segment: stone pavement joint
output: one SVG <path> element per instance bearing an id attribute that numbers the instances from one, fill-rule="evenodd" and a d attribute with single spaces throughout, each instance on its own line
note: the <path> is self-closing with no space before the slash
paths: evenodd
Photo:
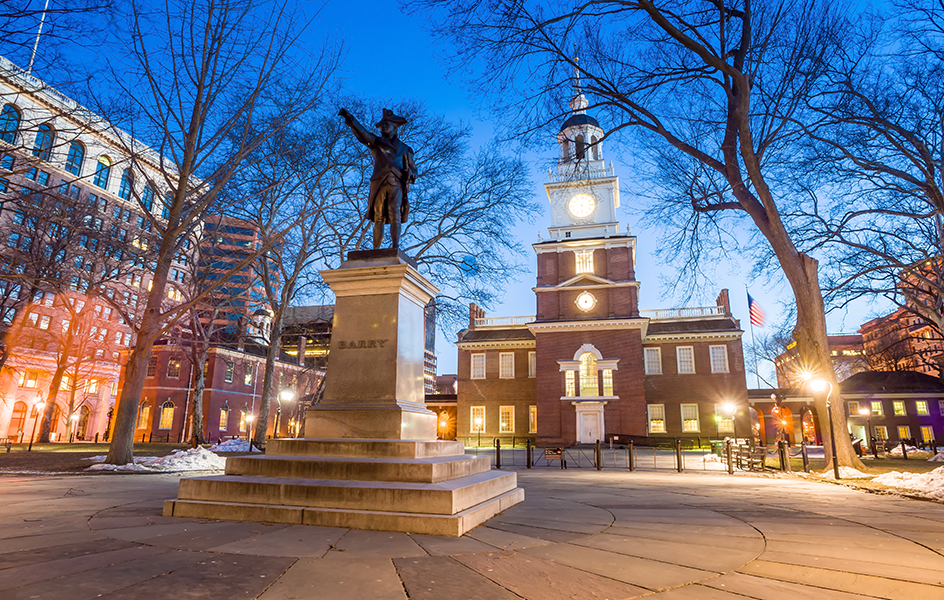
<path id="1" fill-rule="evenodd" d="M 519 470 L 517 474 L 527 499 L 459 538 L 329 527 L 161 517 L 162 502 L 176 494 L 179 476 L 3 477 L 4 512 L 0 515 L 0 597 L 4 600 L 132 600 L 183 597 L 335 600 L 369 598 L 380 600 L 619 600 L 644 597 L 663 600 L 794 599 L 850 600 L 854 598 L 944 599 L 944 506 L 793 479 L 732 478 L 723 474 Z"/>

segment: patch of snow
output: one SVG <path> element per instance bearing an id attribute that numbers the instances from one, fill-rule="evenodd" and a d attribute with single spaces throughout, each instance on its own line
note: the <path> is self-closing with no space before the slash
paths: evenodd
<path id="1" fill-rule="evenodd" d="M 232 439 L 212 446 L 207 449 L 213 452 L 250 452 L 249 444 L 249 440 Z M 252 452 L 262 452 L 257 447 L 253 446 L 252 448 Z"/>
<path id="2" fill-rule="evenodd" d="M 873 481 L 887 486 L 901 488 L 918 492 L 925 496 L 938 500 L 944 500 L 944 467 L 939 467 L 927 473 L 915 473 L 894 471 L 877 476 Z"/>
<path id="3" fill-rule="evenodd" d="M 840 479 L 860 479 L 873 477 L 873 475 L 867 474 L 850 467 L 839 466 Z M 834 479 L 834 473 L 831 468 L 826 471 L 817 475 L 824 478 L 830 479 Z"/>
<path id="4" fill-rule="evenodd" d="M 104 462 L 107 457 L 106 455 L 99 455 L 95 456 L 82 458 L 82 460 L 85 460 L 98 463 Z"/>
<path id="5" fill-rule="evenodd" d="M 928 462 L 944 462 L 944 449 L 942 449 L 939 453 L 935 455 L 928 459 Z"/>
<path id="6" fill-rule="evenodd" d="M 710 454 L 705 454 L 703 458 L 703 462 L 708 463 L 721 463 L 722 461 L 720 457 L 712 453 L 708 453 Z"/>
<path id="7" fill-rule="evenodd" d="M 123 465 L 95 464 L 86 469 L 92 471 L 131 471 L 146 472 L 169 471 L 218 471 L 224 470 L 226 459 L 201 447 L 178 451 L 171 455 L 162 457 L 134 457 L 134 462 Z M 96 459 L 100 457 L 92 457 Z"/>
<path id="8" fill-rule="evenodd" d="M 898 444 L 888 450 L 887 455 L 894 456 L 903 456 L 901 444 Z M 917 448 L 906 444 L 905 447 L 909 455 L 913 453 L 918 452 Z"/>

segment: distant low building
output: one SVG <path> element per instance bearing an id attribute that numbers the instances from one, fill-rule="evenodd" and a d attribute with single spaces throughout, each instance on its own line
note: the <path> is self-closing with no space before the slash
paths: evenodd
<path id="1" fill-rule="evenodd" d="M 827 336 L 832 363 L 838 381 L 842 381 L 857 373 L 868 370 L 869 366 L 866 357 L 862 334 L 834 334 Z M 788 388 L 797 387 L 803 384 L 803 376 L 807 371 L 799 361 L 795 343 L 791 343 L 787 350 L 774 359 L 776 369 L 777 385 L 782 388 Z"/>

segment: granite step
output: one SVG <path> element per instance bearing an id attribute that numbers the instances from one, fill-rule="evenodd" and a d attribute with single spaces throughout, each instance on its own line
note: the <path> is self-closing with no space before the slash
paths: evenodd
<path id="1" fill-rule="evenodd" d="M 225 475 L 234 475 L 312 479 L 394 481 L 424 483 L 435 483 L 490 471 L 490 459 L 486 457 L 475 457 L 466 455 L 423 458 L 377 458 L 355 457 L 271 455 L 261 456 L 229 457 L 226 462 Z"/>
<path id="2" fill-rule="evenodd" d="M 372 458 L 426 458 L 464 455 L 465 451 L 462 441 L 425 440 L 357 439 L 326 439 L 283 438 L 268 440 L 265 452 L 270 455 L 359 457 Z"/>
<path id="3" fill-rule="evenodd" d="M 516 488 L 516 474 L 497 471 L 488 471 L 437 483 L 396 482 L 245 476 L 229 475 L 189 478 L 180 480 L 178 499 L 217 502 L 227 502 L 237 498 L 248 504 L 296 506 L 353 510 L 381 511 L 394 507 L 405 513 L 455 514 Z"/>
<path id="4" fill-rule="evenodd" d="M 524 500 L 524 490 L 516 488 L 453 514 L 412 513 L 388 511 L 374 511 L 285 505 L 280 507 L 276 505 L 194 500 L 167 500 L 164 505 L 164 516 L 207 519 L 218 519 L 224 514 L 226 520 L 263 522 L 403 532 L 418 534 L 458 537 L 501 512 Z"/>

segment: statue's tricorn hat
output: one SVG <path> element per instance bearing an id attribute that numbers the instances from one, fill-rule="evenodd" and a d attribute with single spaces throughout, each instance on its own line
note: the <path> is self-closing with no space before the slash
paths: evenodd
<path id="1" fill-rule="evenodd" d="M 384 108 L 383 113 L 382 119 L 376 125 L 379 129 L 385 121 L 390 123 L 396 126 L 401 126 L 407 123 L 406 119 L 393 113 L 390 109 Z"/>

